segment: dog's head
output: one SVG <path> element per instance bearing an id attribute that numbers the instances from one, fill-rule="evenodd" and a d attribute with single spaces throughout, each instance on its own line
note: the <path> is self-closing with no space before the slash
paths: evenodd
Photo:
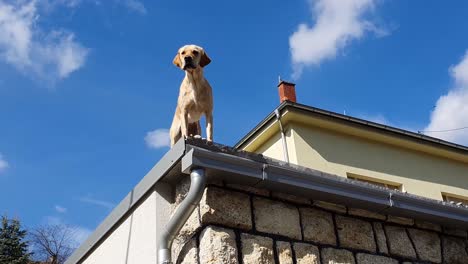
<path id="1" fill-rule="evenodd" d="M 206 53 L 203 48 L 195 45 L 185 45 L 179 49 L 173 61 L 175 65 L 183 70 L 187 70 L 190 71 L 198 68 L 199 67 L 204 67 L 209 64 L 211 60 Z"/>

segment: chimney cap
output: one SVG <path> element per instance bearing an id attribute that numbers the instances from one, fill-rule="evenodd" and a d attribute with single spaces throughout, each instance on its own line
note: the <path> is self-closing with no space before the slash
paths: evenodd
<path id="1" fill-rule="evenodd" d="M 282 80 L 281 80 L 277 86 L 279 87 L 284 84 L 284 85 L 295 86 L 296 84 L 294 83 Z"/>

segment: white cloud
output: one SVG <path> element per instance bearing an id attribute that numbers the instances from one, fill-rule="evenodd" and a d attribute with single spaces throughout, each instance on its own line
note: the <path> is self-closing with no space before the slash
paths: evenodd
<path id="1" fill-rule="evenodd" d="M 375 4 L 379 0 L 319 0 L 315 1 L 309 0 L 309 3 L 312 10 L 312 14 L 315 19 L 315 24 L 311 27 L 304 23 L 299 25 L 298 30 L 291 35 L 289 39 L 289 43 L 294 71 L 293 77 L 298 78 L 302 72 L 303 68 L 310 65 L 318 65 L 323 61 L 327 59 L 333 59 L 339 51 L 349 44 L 350 40 L 362 38 L 366 32 L 373 32 L 379 35 L 385 35 L 386 31 L 377 27 L 372 21 L 366 20 L 365 15 L 374 9 Z"/>
<path id="2" fill-rule="evenodd" d="M 52 82 L 66 77 L 83 66 L 87 57 L 89 50 L 76 41 L 73 33 L 61 29 L 48 32 L 44 32 L 39 26 L 37 22 L 40 16 L 37 6 L 37 1 L 19 1 L 14 4 L 10 4 L 0 0 L 0 59 L 16 68 L 22 72 L 31 75 L 36 78 L 43 79 Z"/>
<path id="3" fill-rule="evenodd" d="M 42 0 L 38 2 L 39 5 L 47 11 L 51 11 L 58 7 L 63 6 L 70 8 L 75 8 L 79 6 L 83 1 L 84 0 Z"/>
<path id="4" fill-rule="evenodd" d="M 169 129 L 157 129 L 147 133 L 145 137 L 145 141 L 148 147 L 152 148 L 156 148 L 169 147 L 170 145 Z"/>
<path id="5" fill-rule="evenodd" d="M 144 15 L 148 12 L 147 11 L 143 3 L 137 0 L 124 0 L 123 3 L 126 7 L 140 14 Z"/>
<path id="6" fill-rule="evenodd" d="M 136 0 L 114 0 L 110 1 L 90 0 L 42 0 L 38 3 L 42 7 L 49 11 L 50 11 L 60 6 L 64 6 L 70 8 L 75 8 L 79 6 L 84 3 L 89 3 L 95 6 L 99 6 L 107 4 L 116 4 L 126 8 L 141 15 L 147 15 L 147 10 L 145 6 L 142 1 Z"/>
<path id="7" fill-rule="evenodd" d="M 454 85 L 446 95 L 441 96 L 438 100 L 430 118 L 430 123 L 424 130 L 426 134 L 435 137 L 461 144 L 468 145 L 468 49 L 461 61 L 456 65 L 451 67 L 449 71 L 454 81 Z"/>
<path id="8" fill-rule="evenodd" d="M 79 198 L 79 201 L 90 204 L 96 205 L 107 208 L 107 209 L 111 209 L 115 207 L 115 204 L 110 202 L 93 198 L 89 195 L 82 197 Z"/>
<path id="9" fill-rule="evenodd" d="M 6 170 L 9 166 L 8 162 L 4 159 L 2 154 L 0 152 L 0 173 Z"/>
<path id="10" fill-rule="evenodd" d="M 81 0 L 55 0 L 56 3 L 59 4 L 65 5 L 69 7 L 76 7 L 83 1 Z"/>
<path id="11" fill-rule="evenodd" d="M 55 205 L 54 207 L 57 212 L 60 213 L 65 213 L 67 212 L 67 208 L 63 207 L 59 205 Z"/>

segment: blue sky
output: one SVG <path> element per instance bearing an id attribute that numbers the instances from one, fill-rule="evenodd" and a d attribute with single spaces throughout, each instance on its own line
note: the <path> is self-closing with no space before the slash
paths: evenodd
<path id="1" fill-rule="evenodd" d="M 221 2 L 109 0 L 103 1 L 84 0 L 0 1 L 0 187 L 0 212 L 20 218 L 27 227 L 48 223 L 65 223 L 78 229 L 80 241 L 102 221 L 111 210 L 151 168 L 168 149 L 167 131 L 171 122 L 183 73 L 171 63 L 179 46 L 192 43 L 203 46 L 213 61 L 204 71 L 214 90 L 214 138 L 216 142 L 232 146 L 279 104 L 276 86 L 278 77 L 297 83 L 298 102 L 415 131 L 420 130 L 438 131 L 468 126 L 468 15 L 468 1 L 453 1 L 441 5 L 435 2 L 378 0 L 252 1 Z M 461 129 L 457 131 L 426 133 L 468 146 L 468 130 Z"/>

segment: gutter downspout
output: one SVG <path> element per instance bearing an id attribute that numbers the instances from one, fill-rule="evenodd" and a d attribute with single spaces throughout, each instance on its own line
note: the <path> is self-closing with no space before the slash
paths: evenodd
<path id="1" fill-rule="evenodd" d="M 191 182 L 189 190 L 186 197 L 179 206 L 174 214 L 165 227 L 158 239 L 158 264 L 172 264 L 171 253 L 171 248 L 173 241 L 194 210 L 198 205 L 202 197 L 206 184 L 205 169 L 193 169 L 190 174 Z"/>
<path id="2" fill-rule="evenodd" d="M 280 130 L 282 141 L 283 151 L 284 159 L 288 164 L 289 162 L 289 158 L 287 144 L 285 134 L 281 121 L 281 117 L 278 109 L 275 109 L 275 113 L 277 121 L 279 122 Z"/>

